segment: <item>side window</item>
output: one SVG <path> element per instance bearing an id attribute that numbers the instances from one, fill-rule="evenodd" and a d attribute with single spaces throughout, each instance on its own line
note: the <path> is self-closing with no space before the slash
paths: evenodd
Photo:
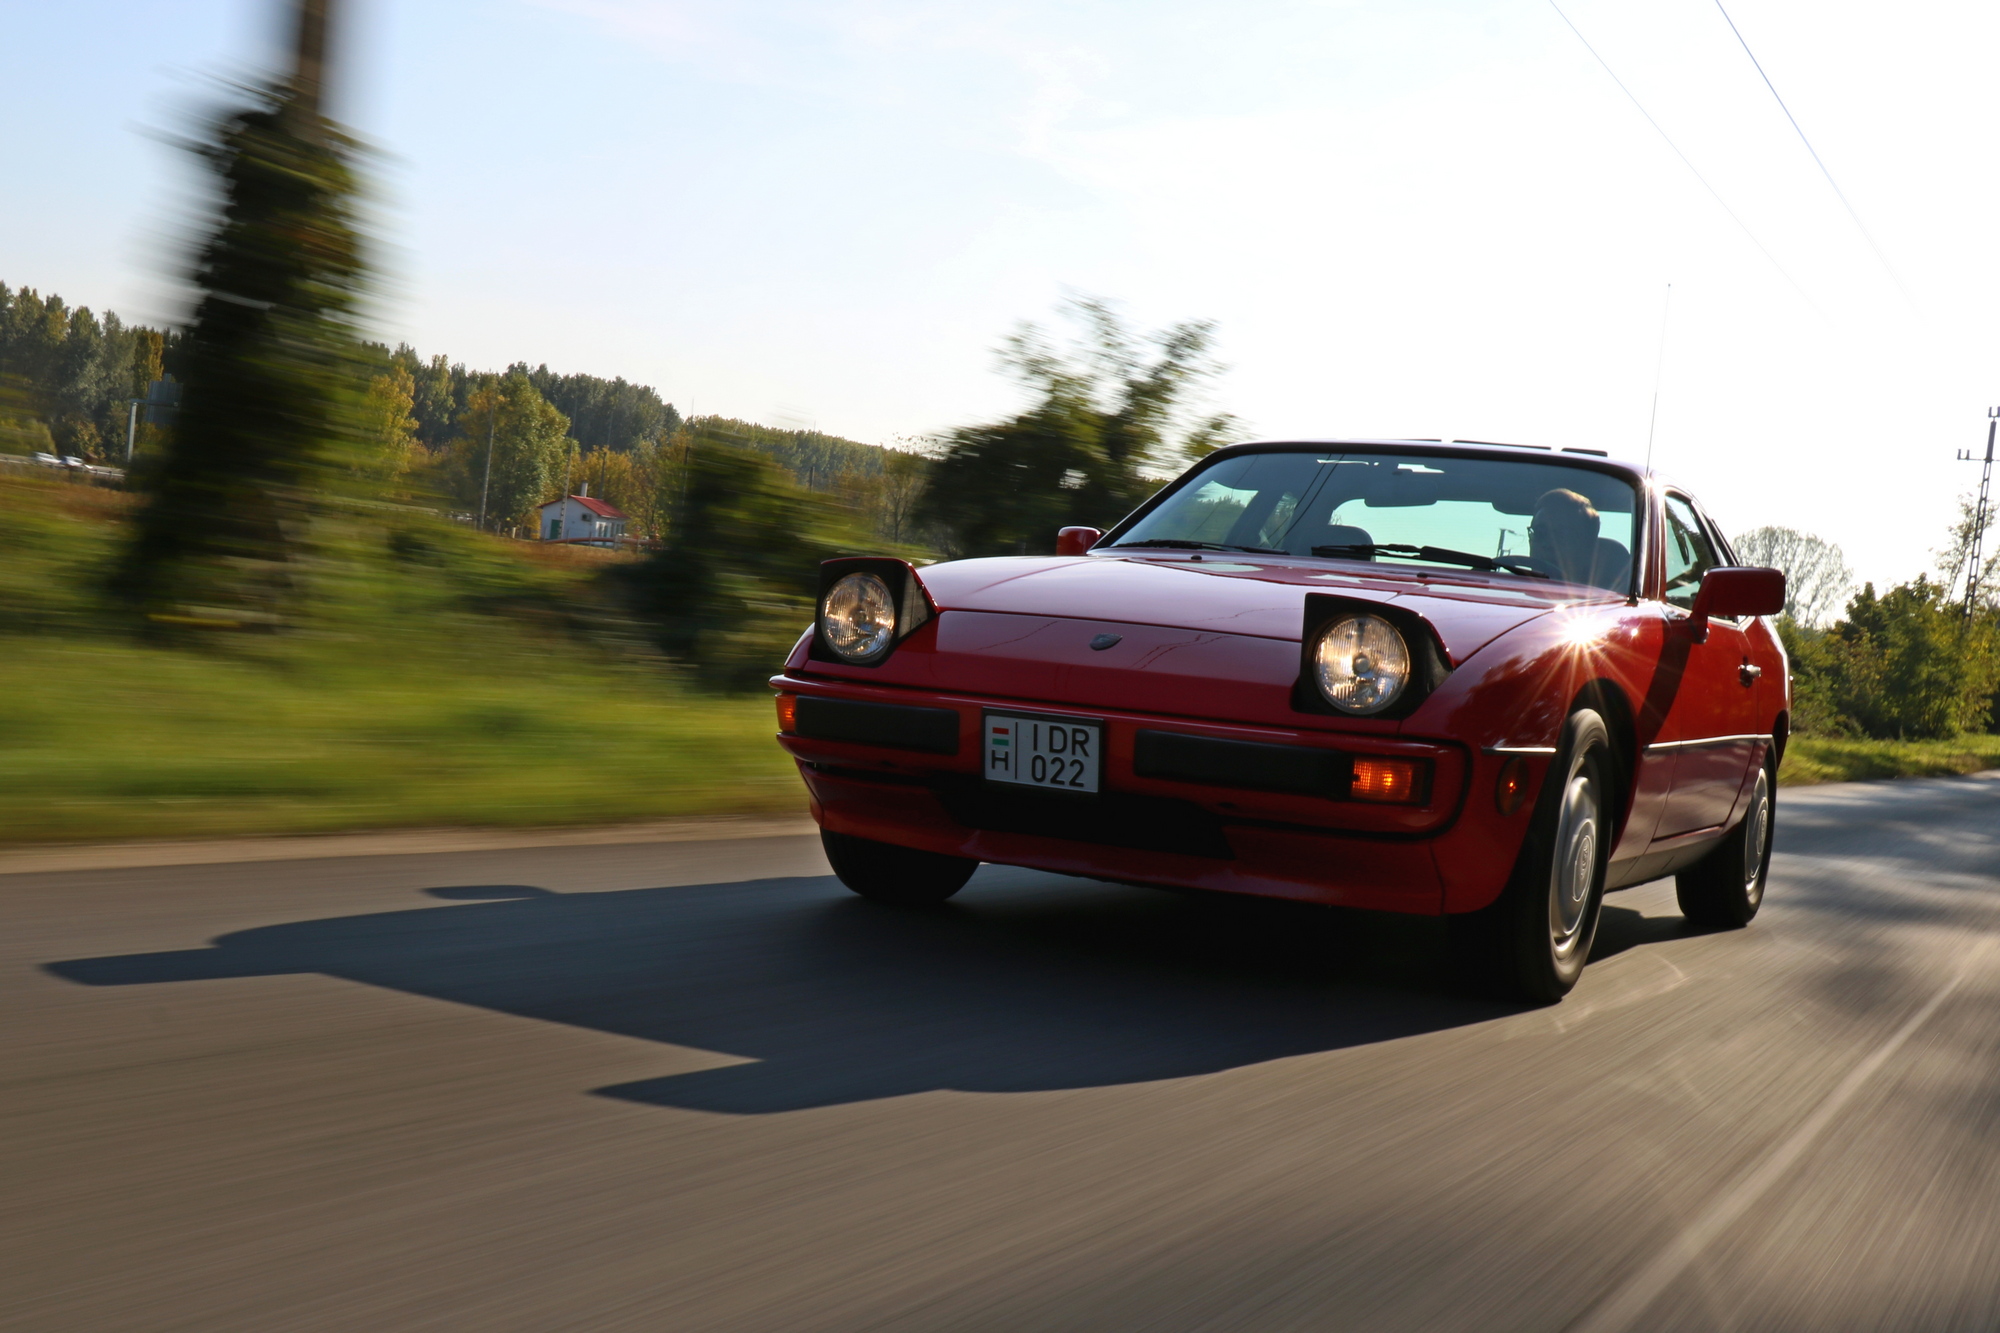
<path id="1" fill-rule="evenodd" d="M 1691 610 L 1703 575 L 1718 564 L 1714 548 L 1690 503 L 1680 496 L 1669 494 L 1665 497 L 1665 571 L 1664 600 L 1684 610 Z"/>

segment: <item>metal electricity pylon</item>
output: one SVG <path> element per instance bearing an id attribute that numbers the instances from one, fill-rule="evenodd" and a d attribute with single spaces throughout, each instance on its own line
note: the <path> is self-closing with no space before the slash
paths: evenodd
<path id="1" fill-rule="evenodd" d="M 1973 513 L 1966 573 L 1964 614 L 1968 619 L 1976 612 L 1983 566 L 1983 537 L 1991 516 L 1991 485 L 1995 452 L 1996 428 L 2000 428 L 2000 407 L 1989 407 L 1989 427 L 1977 500 Z M 1959 450 L 1959 461 L 1980 461 L 1970 450 Z"/>

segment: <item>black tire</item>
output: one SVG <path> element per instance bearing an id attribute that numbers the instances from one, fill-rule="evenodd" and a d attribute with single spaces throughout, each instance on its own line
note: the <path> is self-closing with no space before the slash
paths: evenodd
<path id="1" fill-rule="evenodd" d="M 1560 746 L 1545 778 L 1528 833 L 1505 891 L 1492 907 L 1453 920 L 1452 939 L 1462 965 L 1509 996 L 1545 1004 L 1560 1000 L 1574 987 L 1589 956 L 1599 921 L 1616 804 L 1615 767 L 1608 729 L 1597 711 L 1581 708 L 1568 717 Z"/>
<path id="2" fill-rule="evenodd" d="M 824 853 L 836 875 L 848 889 L 871 900 L 906 907 L 929 906 L 944 902 L 964 886 L 980 863 L 975 860 L 938 854 L 821 830 Z"/>
<path id="3" fill-rule="evenodd" d="M 1705 858 L 1676 875 L 1676 894 L 1684 917 L 1696 927 L 1712 930 L 1739 929 L 1747 925 L 1760 909 L 1768 874 L 1775 823 L 1775 773 L 1768 759 L 1758 773 L 1744 816 Z"/>

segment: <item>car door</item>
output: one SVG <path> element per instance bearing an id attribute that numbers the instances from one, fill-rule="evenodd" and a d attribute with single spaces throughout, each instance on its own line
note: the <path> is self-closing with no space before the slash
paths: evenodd
<path id="1" fill-rule="evenodd" d="M 1705 638 L 1696 641 L 1689 617 L 1704 573 L 1722 560 L 1691 499 L 1668 490 L 1663 496 L 1664 610 L 1668 640 L 1686 642 L 1686 665 L 1659 743 L 1673 747 L 1675 758 L 1672 785 L 1657 837 L 1670 837 L 1724 824 L 1730 818 L 1751 762 L 1762 750 L 1755 734 L 1757 675 L 1744 669 L 1750 665 L 1749 642 L 1741 622 L 1711 619 Z"/>

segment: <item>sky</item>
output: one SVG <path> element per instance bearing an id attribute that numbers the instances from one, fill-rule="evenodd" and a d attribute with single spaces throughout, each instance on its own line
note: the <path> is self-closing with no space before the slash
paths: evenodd
<path id="1" fill-rule="evenodd" d="M 1258 437 L 1448 437 L 1600 448 L 1653 462 L 1694 491 L 1729 532 L 1782 523 L 1839 542 L 1860 577 L 1894 583 L 1924 571 L 1978 470 L 1955 453 L 1983 449 L 1988 407 L 2000 404 L 1999 104 L 1983 62 L 2000 37 L 2000 5 L 1723 0 L 1862 223 L 1849 216 L 1711 0 L 1333 0 L 935 3 L 930 0 L 342 0 L 333 109 L 371 149 L 380 336 L 486 368 L 518 360 L 650 383 L 679 407 L 888 443 L 995 417 L 1020 403 L 992 349 L 1022 319 L 1059 327 L 1067 296 L 1105 297 L 1142 330 L 1209 318 L 1227 369 L 1211 396 Z M 0 279 L 150 322 L 184 315 L 183 256 L 204 184 L 175 137 L 279 57 L 280 10 L 251 0 L 0 0 L 10 62 L 0 101 Z M 1644 108 L 1640 112 L 1562 17 L 1565 13 Z"/>

